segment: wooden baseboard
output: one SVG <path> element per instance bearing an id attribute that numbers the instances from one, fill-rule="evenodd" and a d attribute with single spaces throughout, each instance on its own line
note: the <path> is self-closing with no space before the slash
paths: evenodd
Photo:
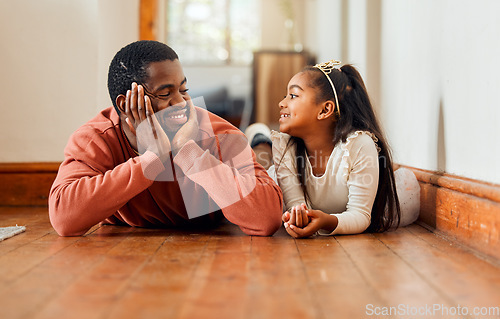
<path id="1" fill-rule="evenodd" d="M 419 221 L 433 229 L 487 256 L 500 260 L 500 185 L 492 184 L 442 173 L 429 171 L 401 165 L 410 169 L 414 172 L 420 184 L 421 190 L 421 204 Z"/>
<path id="2" fill-rule="evenodd" d="M 58 170 L 60 163 L 49 162 L 47 163 L 0 163 L 0 206 L 46 206 L 49 192 Z"/>
<path id="3" fill-rule="evenodd" d="M 421 205 L 419 221 L 431 228 L 479 252 L 500 260 L 500 185 L 492 184 L 451 175 L 398 165 L 412 170 L 419 181 L 421 189 Z M 0 206 L 46 206 L 50 188 L 56 176 L 60 163 L 0 163 Z"/>

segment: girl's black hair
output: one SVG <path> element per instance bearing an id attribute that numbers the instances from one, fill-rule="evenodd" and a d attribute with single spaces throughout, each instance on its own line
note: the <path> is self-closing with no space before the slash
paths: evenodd
<path id="1" fill-rule="evenodd" d="M 384 232 L 394 225 L 399 225 L 400 217 L 400 206 L 395 183 L 391 151 L 373 110 L 365 85 L 359 73 L 353 66 L 348 64 L 343 66 L 339 69 L 334 69 L 329 75 L 336 89 L 340 106 L 340 116 L 335 113 L 336 119 L 332 126 L 334 133 L 332 144 L 336 145 L 340 142 L 345 142 L 349 134 L 359 130 L 372 132 L 377 138 L 380 150 L 378 159 L 379 165 L 379 179 L 376 197 L 372 209 L 370 225 L 366 232 Z M 307 67 L 302 71 L 311 74 L 311 87 L 318 89 L 317 101 L 332 101 L 335 105 L 335 98 L 330 82 L 320 70 L 314 67 Z M 303 140 L 296 137 L 291 137 L 286 149 L 293 145 L 296 145 L 296 162 L 299 180 L 306 199 L 310 200 L 306 188 L 306 148 Z"/>

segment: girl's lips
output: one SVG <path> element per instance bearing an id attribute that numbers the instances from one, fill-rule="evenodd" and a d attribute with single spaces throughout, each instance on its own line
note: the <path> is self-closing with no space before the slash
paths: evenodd
<path id="1" fill-rule="evenodd" d="M 290 118 L 290 114 L 284 113 L 280 113 L 280 117 L 279 120 L 280 122 L 287 119 L 288 118 Z"/>

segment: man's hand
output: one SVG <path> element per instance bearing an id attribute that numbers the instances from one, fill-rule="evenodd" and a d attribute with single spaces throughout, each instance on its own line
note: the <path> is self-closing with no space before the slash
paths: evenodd
<path id="1" fill-rule="evenodd" d="M 132 85 L 131 90 L 128 90 L 126 94 L 125 109 L 126 121 L 131 131 L 135 135 L 137 135 L 136 130 L 140 123 L 146 119 L 145 107 L 144 92 L 142 86 L 138 85 L 134 82 Z"/>
<path id="2" fill-rule="evenodd" d="M 188 105 L 189 109 L 189 117 L 187 121 L 177 132 L 174 137 L 172 141 L 172 148 L 174 151 L 178 151 L 190 140 L 195 140 L 199 132 L 199 125 L 196 112 L 194 105 L 191 100 L 187 100 Z"/>
<path id="3" fill-rule="evenodd" d="M 160 125 L 153 111 L 151 101 L 149 97 L 144 95 L 144 90 L 142 86 L 133 82 L 131 90 L 127 91 L 125 106 L 126 121 L 130 129 L 137 137 L 137 145 L 139 153 L 142 154 L 148 150 L 154 152 L 161 160 L 164 164 L 170 157 L 170 151 L 171 149 L 170 142 L 167 135 Z"/>

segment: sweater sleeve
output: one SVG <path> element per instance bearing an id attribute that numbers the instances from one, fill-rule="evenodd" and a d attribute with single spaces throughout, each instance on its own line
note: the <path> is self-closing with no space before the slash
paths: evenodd
<path id="1" fill-rule="evenodd" d="M 329 233 L 320 230 L 318 234 L 323 235 L 352 234 L 361 233 L 367 229 L 371 221 L 371 212 L 378 188 L 379 169 L 378 164 L 378 154 L 375 142 L 369 135 L 363 134 L 358 135 L 354 135 L 344 148 L 344 161 L 346 173 L 348 192 L 348 200 L 346 210 L 338 214 L 334 214 L 338 219 L 338 226 L 333 232 Z"/>
<path id="2" fill-rule="evenodd" d="M 75 236 L 82 235 L 93 226 L 111 216 L 132 198 L 150 186 L 154 181 L 150 178 L 145 177 L 145 172 L 151 176 L 161 173 L 164 169 L 163 165 L 158 157 L 153 153 L 147 152 L 139 157 L 132 158 L 120 164 L 115 166 L 115 156 L 106 142 L 99 133 L 93 131 L 92 127 L 83 127 L 72 135 L 65 150 L 65 159 L 61 165 L 49 195 L 49 214 L 51 223 L 60 236 Z"/>
<path id="3" fill-rule="evenodd" d="M 231 222 L 239 226 L 242 231 L 249 235 L 270 236 L 281 226 L 282 194 L 280 189 L 255 160 L 255 156 L 243 134 L 222 134 L 217 136 L 217 150 L 211 152 L 207 149 L 203 149 L 193 141 L 186 143 L 174 157 L 174 162 L 181 170 L 181 177 L 176 170 L 177 179 L 186 177 L 203 188 L 222 211 L 225 217 Z"/>
<path id="4" fill-rule="evenodd" d="M 286 134 L 273 131 L 271 133 L 273 160 L 279 185 L 283 193 L 284 201 L 286 210 L 290 209 L 294 206 L 306 203 L 303 191 L 300 185 L 300 180 L 299 182 L 296 166 L 294 160 L 295 146 L 291 146 L 287 148 L 287 146 L 290 136 Z"/>

